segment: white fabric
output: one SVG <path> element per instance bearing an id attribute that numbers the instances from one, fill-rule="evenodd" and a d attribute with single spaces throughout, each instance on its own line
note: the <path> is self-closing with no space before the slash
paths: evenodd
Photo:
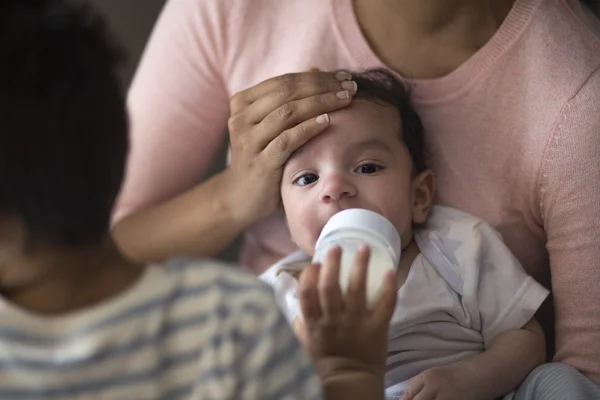
<path id="1" fill-rule="evenodd" d="M 405 284 L 400 288 L 395 312 L 392 319 L 389 335 L 388 371 L 386 375 L 386 387 L 390 388 L 408 380 L 425 370 L 436 366 L 445 365 L 484 351 L 498 335 L 509 330 L 519 329 L 531 318 L 547 296 L 549 292 L 524 272 L 520 264 L 504 244 L 500 235 L 486 223 L 461 211 L 446 207 L 435 206 L 424 228 L 415 231 L 415 240 L 421 252 L 412 265 Z M 296 253 L 271 267 L 261 275 L 262 279 L 273 286 L 278 303 L 289 321 L 299 314 L 298 300 L 296 296 L 297 283 L 287 271 L 299 269 L 299 265 L 308 265 L 309 258 L 307 254 Z"/>

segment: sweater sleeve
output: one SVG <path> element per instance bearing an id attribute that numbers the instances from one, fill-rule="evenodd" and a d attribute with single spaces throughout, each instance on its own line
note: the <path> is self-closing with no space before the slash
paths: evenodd
<path id="1" fill-rule="evenodd" d="M 596 70 L 578 92 L 566 105 L 557 119 L 554 133 L 548 145 L 539 178 L 540 203 L 550 260 L 553 300 L 555 308 L 556 350 L 556 360 L 572 365 L 600 384 L 600 71 Z"/>
<path id="2" fill-rule="evenodd" d="M 155 26 L 128 94 L 128 107 L 131 123 L 130 153 L 124 186 L 118 200 L 113 220 L 117 220 L 129 213 L 172 197 L 199 183 L 207 172 L 225 136 L 227 119 L 229 114 L 229 96 L 221 75 L 225 55 L 224 32 L 227 1 L 215 0 L 168 0 Z"/>

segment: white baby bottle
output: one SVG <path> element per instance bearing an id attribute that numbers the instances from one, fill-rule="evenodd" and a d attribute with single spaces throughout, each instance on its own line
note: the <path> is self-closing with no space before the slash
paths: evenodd
<path id="1" fill-rule="evenodd" d="M 368 306 L 373 306 L 377 301 L 385 273 L 389 270 L 397 270 L 401 252 L 401 242 L 399 234 L 393 224 L 380 214 L 365 209 L 348 209 L 335 214 L 325 225 L 317 241 L 313 262 L 323 263 L 331 247 L 336 245 L 342 248 L 342 256 L 340 268 L 340 284 L 343 294 L 347 289 L 357 251 L 362 244 L 370 247 L 370 257 L 368 269 L 366 293 Z"/>

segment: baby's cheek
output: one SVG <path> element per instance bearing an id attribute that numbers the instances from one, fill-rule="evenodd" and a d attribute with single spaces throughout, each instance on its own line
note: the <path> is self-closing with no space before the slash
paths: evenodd
<path id="1" fill-rule="evenodd" d="M 312 255 L 316 241 L 320 232 L 318 232 L 319 228 L 315 216 L 308 213 L 298 213 L 293 215 L 288 215 L 288 224 L 293 241 L 300 249 L 309 254 Z"/>

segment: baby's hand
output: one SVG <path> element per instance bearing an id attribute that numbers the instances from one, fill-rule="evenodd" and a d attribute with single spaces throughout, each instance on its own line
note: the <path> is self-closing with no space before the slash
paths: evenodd
<path id="1" fill-rule="evenodd" d="M 297 317 L 294 326 L 296 332 L 308 349 L 314 360 L 321 377 L 334 375 L 343 371 L 363 371 L 383 377 L 385 372 L 389 323 L 396 304 L 397 286 L 393 270 L 386 276 L 381 288 L 380 298 L 373 309 L 368 309 L 366 303 L 366 283 L 369 254 L 369 248 L 363 248 L 358 251 L 352 271 L 347 293 L 343 297 L 339 284 L 339 274 L 341 254 L 341 248 L 334 248 L 328 253 L 324 266 L 312 265 L 303 271 L 299 285 L 298 293 L 303 320 Z"/>
<path id="2" fill-rule="evenodd" d="M 441 367 L 437 367 L 426 370 L 411 380 L 402 400 L 411 400 L 415 399 L 422 400 L 453 400 L 457 399 L 466 400 L 480 400 L 473 395 L 474 383 L 471 383 L 472 372 L 465 368 L 460 363 L 456 363 Z"/>

